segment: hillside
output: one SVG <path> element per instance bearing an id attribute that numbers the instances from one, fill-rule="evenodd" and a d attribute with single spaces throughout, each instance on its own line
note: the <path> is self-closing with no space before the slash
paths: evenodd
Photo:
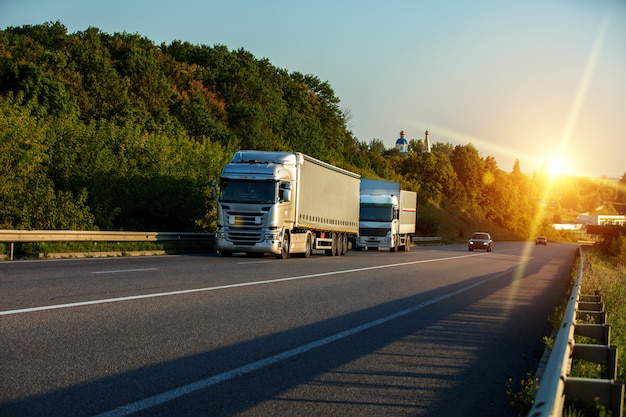
<path id="1" fill-rule="evenodd" d="M 479 216 L 474 215 L 466 211 L 461 211 L 455 206 L 448 206 L 444 208 L 440 208 L 431 206 L 425 206 L 420 208 L 418 215 L 418 223 L 425 222 L 434 225 L 434 230 L 426 230 L 426 235 L 440 236 L 443 243 L 462 243 L 466 242 L 470 235 L 476 231 L 485 231 L 490 233 L 494 241 L 508 241 L 525 240 L 526 237 L 512 232 L 494 223 Z M 425 233 L 421 225 L 422 233 L 417 233 L 421 235 Z"/>
<path id="2" fill-rule="evenodd" d="M 180 41 L 157 45 L 138 34 L 104 33 L 95 27 L 69 34 L 61 22 L 0 29 L 0 166 L 0 229 L 64 229 L 208 231 L 215 230 L 215 208 L 209 185 L 218 179 L 221 168 L 237 149 L 299 151 L 367 177 L 400 181 L 405 189 L 419 192 L 420 210 L 428 221 L 428 208 L 434 209 L 423 233 L 438 233 L 454 240 L 478 228 L 489 228 L 495 236 L 528 236 L 545 200 L 568 210 L 591 211 L 601 205 L 626 204 L 625 177 L 618 184 L 590 183 L 578 178 L 551 190 L 546 173 L 522 174 L 518 162 L 510 173 L 500 169 L 494 157 L 484 156 L 471 144 L 434 143 L 429 153 L 420 140 L 411 140 L 408 154 L 385 148 L 381 139 L 358 140 L 348 128 L 349 123 L 330 84 L 314 76 L 275 67 L 266 59 L 258 59 L 243 49 L 232 51 L 223 46 L 194 45 Z"/>

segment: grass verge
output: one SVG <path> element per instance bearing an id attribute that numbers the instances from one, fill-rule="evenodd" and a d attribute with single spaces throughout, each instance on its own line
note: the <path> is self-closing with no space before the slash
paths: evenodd
<path id="1" fill-rule="evenodd" d="M 22 259 L 69 257 L 125 256 L 135 253 L 156 253 L 160 252 L 169 253 L 200 252 L 205 252 L 207 253 L 215 251 L 214 242 L 206 241 L 166 241 L 162 242 L 53 242 L 19 243 L 15 245 L 15 258 Z"/>
<path id="2" fill-rule="evenodd" d="M 600 246 L 582 246 L 583 266 L 583 277 L 581 283 L 581 294 L 600 294 L 608 317 L 608 323 L 611 327 L 611 345 L 617 346 L 618 355 L 626 350 L 626 264 L 623 260 L 623 255 L 613 253 Z M 529 371 L 525 379 L 521 381 L 521 390 L 516 390 L 512 387 L 513 383 L 509 380 L 506 393 L 512 406 L 525 415 L 530 409 L 534 400 L 534 396 L 539 387 L 539 380 L 535 375 L 534 371 Z M 566 399 L 563 416 L 568 417 L 607 417 L 611 415 L 609 410 L 597 403 L 587 403 L 573 399 Z M 570 376 L 584 378 L 602 378 L 603 367 L 593 362 L 577 359 L 572 362 Z M 556 334 L 562 321 L 564 312 L 571 293 L 571 288 L 559 305 L 555 306 L 554 311 L 548 318 L 554 335 L 543 337 L 547 349 L 551 349 Z M 626 381 L 626 369 L 618 364 L 618 374 L 616 379 L 622 382 Z M 598 343 L 597 341 L 576 335 L 576 343 Z M 578 259 L 572 270 L 571 277 L 571 284 L 573 287 L 578 271 Z"/>

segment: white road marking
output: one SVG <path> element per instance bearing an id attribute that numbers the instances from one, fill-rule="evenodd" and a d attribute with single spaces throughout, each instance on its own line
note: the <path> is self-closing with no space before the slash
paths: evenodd
<path id="1" fill-rule="evenodd" d="M 270 263 L 274 262 L 270 260 L 266 260 L 264 261 L 246 261 L 238 262 L 239 265 L 258 264 L 261 263 Z"/>
<path id="2" fill-rule="evenodd" d="M 99 271 L 95 271 L 91 273 L 93 274 L 109 274 L 122 273 L 133 272 L 154 271 L 158 269 L 156 268 L 143 268 L 141 269 L 133 269 L 119 270 Z"/>
<path id="3" fill-rule="evenodd" d="M 267 280 L 240 283 L 210 287 L 167 292 L 146 294 L 113 298 L 43 306 L 10 310 L 0 311 L 0 316 L 44 311 L 49 310 L 69 308 L 93 305 L 135 300 L 162 297 L 212 291 L 241 287 L 270 284 L 291 281 L 323 277 L 327 276 L 345 274 L 370 270 L 392 268 L 434 262 L 444 261 L 464 258 L 476 256 L 483 256 L 489 252 L 481 254 L 462 255 L 450 257 L 407 262 L 335 271 Z"/>
<path id="4" fill-rule="evenodd" d="M 449 293 L 434 298 L 401 311 L 315 341 L 298 347 L 242 366 L 211 377 L 194 382 L 120 407 L 93 417 L 123 417 L 158 406 L 187 395 L 209 388 L 213 386 L 261 369 L 342 339 L 415 312 L 426 307 L 484 284 L 509 273 L 505 271 Z M 408 264 L 420 263 L 426 261 L 409 262 Z M 406 264 L 393 264 L 397 266 Z M 364 268 L 360 270 L 376 268 Z"/>

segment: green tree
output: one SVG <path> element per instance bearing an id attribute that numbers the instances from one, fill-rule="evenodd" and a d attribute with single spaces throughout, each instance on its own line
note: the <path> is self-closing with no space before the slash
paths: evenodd
<path id="1" fill-rule="evenodd" d="M 482 189 L 484 167 L 484 163 L 477 149 L 471 143 L 467 145 L 459 145 L 455 146 L 450 159 L 457 177 L 462 187 L 462 193 L 457 203 L 463 207 L 472 207 L 478 202 Z"/>
<path id="2" fill-rule="evenodd" d="M 618 188 L 614 205 L 617 212 L 622 215 L 626 214 L 626 173 L 624 173 L 620 179 L 618 183 Z"/>
<path id="3" fill-rule="evenodd" d="M 86 203 L 87 193 L 83 188 L 75 195 L 69 191 L 55 190 L 54 182 L 47 176 L 46 166 L 51 158 L 47 138 L 50 117 L 34 98 L 28 102 L 20 92 L 16 98 L 11 93 L 5 98 L 0 97 L 0 166 L 4 169 L 0 170 L 0 227 L 12 229 L 89 229 L 94 227 L 94 219 Z"/>

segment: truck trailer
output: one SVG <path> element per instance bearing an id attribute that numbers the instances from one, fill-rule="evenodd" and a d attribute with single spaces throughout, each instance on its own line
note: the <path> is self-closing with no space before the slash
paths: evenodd
<path id="1" fill-rule="evenodd" d="M 389 249 L 392 253 L 400 250 L 408 252 L 411 246 L 412 238 L 415 232 L 417 211 L 417 193 L 400 189 L 400 183 L 378 180 L 362 179 L 360 190 L 360 210 L 359 233 L 356 249 L 361 250 L 367 248 L 368 250 Z"/>
<path id="2" fill-rule="evenodd" d="M 217 218 L 216 247 L 222 256 L 231 256 L 238 251 L 250 256 L 262 256 L 266 253 L 274 254 L 278 258 L 286 259 L 291 254 L 309 258 L 313 250 L 324 250 L 327 256 L 347 255 L 350 245 L 356 245 L 359 226 L 359 206 L 360 176 L 356 174 L 298 152 L 237 151 L 221 173 L 217 198 Z"/>

